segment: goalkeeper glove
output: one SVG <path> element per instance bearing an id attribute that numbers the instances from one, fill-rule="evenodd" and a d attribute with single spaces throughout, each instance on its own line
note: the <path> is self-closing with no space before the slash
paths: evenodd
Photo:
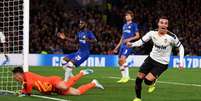
<path id="1" fill-rule="evenodd" d="M 15 92 L 16 94 L 16 96 L 20 97 L 29 96 L 32 94 L 28 93 L 21 93 L 23 92 L 19 90 Z"/>

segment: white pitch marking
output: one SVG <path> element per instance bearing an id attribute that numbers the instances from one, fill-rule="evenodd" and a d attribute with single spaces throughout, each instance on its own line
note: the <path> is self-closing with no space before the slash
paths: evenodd
<path id="1" fill-rule="evenodd" d="M 52 100 L 57 101 L 69 101 L 71 100 L 59 99 L 61 98 L 56 98 L 45 96 L 35 95 L 31 95 L 31 96 L 40 98 Z"/>
<path id="2" fill-rule="evenodd" d="M 201 87 L 201 85 L 197 84 L 191 84 L 185 83 L 173 82 L 161 81 L 157 81 L 158 83 L 167 84 L 176 85 L 187 86 L 200 87 Z M 120 77 L 110 77 L 108 78 L 116 79 L 120 79 Z M 136 79 L 132 79 L 130 80 L 134 80 Z"/>
<path id="3" fill-rule="evenodd" d="M 32 95 L 30 96 L 40 98 L 47 99 L 57 101 L 70 101 L 72 100 L 68 100 L 57 98 L 51 97 L 38 95 Z M 12 91 L 4 90 L 0 90 L 0 92 L 8 92 L 9 93 L 16 94 L 16 92 Z"/>

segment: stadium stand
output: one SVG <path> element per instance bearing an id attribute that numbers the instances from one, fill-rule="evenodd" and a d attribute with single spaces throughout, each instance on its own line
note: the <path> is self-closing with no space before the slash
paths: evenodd
<path id="1" fill-rule="evenodd" d="M 201 35 L 200 37 L 201 29 L 201 12 L 199 11 L 201 8 L 201 0 L 159 0 L 155 1 L 145 0 L 106 0 L 100 4 L 96 5 L 90 4 L 83 6 L 78 3 L 74 3 L 70 0 L 31 0 L 31 6 L 30 31 L 30 53 L 41 53 L 41 51 L 46 51 L 49 53 L 56 54 L 69 53 L 74 51 L 78 49 L 78 44 L 70 42 L 65 42 L 55 36 L 57 32 L 64 32 L 69 37 L 74 38 L 75 34 L 78 30 L 77 23 L 79 18 L 83 17 L 88 19 L 89 27 L 95 34 L 97 38 L 98 43 L 92 46 L 92 54 L 111 54 L 111 51 L 115 46 L 118 42 L 121 36 L 121 27 L 123 23 L 123 15 L 126 10 L 132 10 L 135 14 L 135 20 L 139 25 L 141 35 L 143 35 L 148 31 L 156 28 L 157 23 L 157 18 L 162 15 L 168 16 L 170 20 L 170 30 L 178 36 L 185 48 L 186 55 L 201 55 Z M 149 43 L 144 45 L 150 46 L 146 49 L 142 48 L 136 50 L 134 54 L 147 54 L 151 50 L 151 43 Z M 162 5 L 166 4 L 167 6 Z"/>

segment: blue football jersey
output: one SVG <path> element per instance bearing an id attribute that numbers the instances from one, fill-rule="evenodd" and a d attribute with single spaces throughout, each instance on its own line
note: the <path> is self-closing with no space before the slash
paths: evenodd
<path id="1" fill-rule="evenodd" d="M 79 48 L 80 51 L 90 51 L 90 43 L 86 42 L 86 38 L 91 39 L 96 39 L 94 35 L 91 31 L 87 31 L 83 30 L 85 31 L 81 31 L 77 33 L 77 39 L 78 37 L 80 47 Z"/>
<path id="2" fill-rule="evenodd" d="M 122 32 L 123 33 L 122 36 L 123 41 L 128 38 L 135 36 L 135 33 L 139 31 L 138 28 L 138 27 L 137 23 L 133 23 L 133 22 L 129 24 L 126 23 L 123 25 Z"/>
<path id="3" fill-rule="evenodd" d="M 122 35 L 123 42 L 126 38 L 127 39 L 131 37 L 135 36 L 135 33 L 138 32 L 138 28 L 137 24 L 132 22 L 133 23 L 127 24 L 126 22 L 123 26 L 122 31 L 123 34 Z M 131 55 L 132 49 L 132 48 L 127 47 L 125 43 L 122 43 L 120 48 L 119 51 L 119 56 L 123 56 L 121 55 L 128 57 L 129 55 L 130 53 Z"/>

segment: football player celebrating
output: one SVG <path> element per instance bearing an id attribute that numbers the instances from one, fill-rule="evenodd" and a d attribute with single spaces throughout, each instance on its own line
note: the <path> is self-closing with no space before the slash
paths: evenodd
<path id="1" fill-rule="evenodd" d="M 150 54 L 145 60 L 143 64 L 141 66 L 136 79 L 135 83 L 135 87 L 136 97 L 133 101 L 141 101 L 141 96 L 142 82 L 144 79 L 145 84 L 149 86 L 148 91 L 148 92 L 152 93 L 155 89 L 155 82 L 158 77 L 165 71 L 167 70 L 170 57 L 172 51 L 172 47 L 176 47 L 179 49 L 180 63 L 179 67 L 180 67 L 181 70 L 183 67 L 184 48 L 180 41 L 178 39 L 176 35 L 169 31 L 168 30 L 168 21 L 167 17 L 163 17 L 165 16 L 159 18 L 158 26 L 158 30 L 153 31 L 149 31 L 148 33 L 139 40 L 133 43 L 128 42 L 127 45 L 127 46 L 132 47 L 137 47 L 141 46 L 146 42 L 150 40 L 152 40 L 154 44 L 152 50 Z"/>

